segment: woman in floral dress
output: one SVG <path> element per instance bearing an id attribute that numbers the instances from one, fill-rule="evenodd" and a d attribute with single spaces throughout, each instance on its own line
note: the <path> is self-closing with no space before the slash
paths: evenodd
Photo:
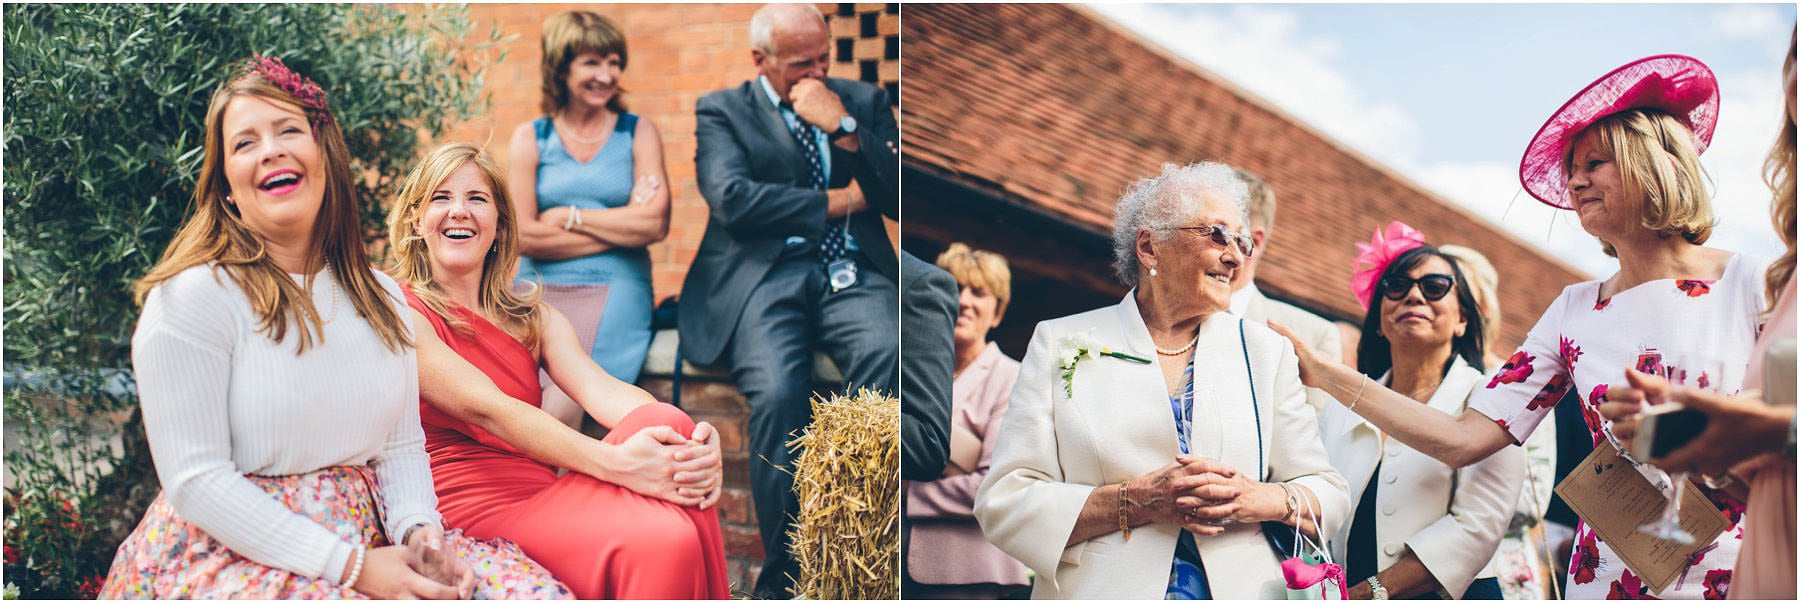
<path id="1" fill-rule="evenodd" d="M 1623 66 L 1581 91 L 1551 118 L 1529 145 L 1520 168 L 1525 189 L 1545 204 L 1578 212 L 1583 229 L 1600 239 L 1605 252 L 1618 258 L 1621 269 L 1609 278 L 1570 285 L 1552 302 L 1522 344 L 1472 397 L 1468 411 L 1454 417 L 1423 408 L 1344 367 L 1325 364 L 1301 350 L 1302 379 L 1344 401 L 1361 401 L 1353 410 L 1404 442 L 1453 466 L 1462 466 L 1526 439 L 1572 387 L 1579 393 L 1586 422 L 1597 444 L 1606 440 L 1597 407 L 1607 399 L 1608 388 L 1624 388 L 1626 370 L 1673 375 L 1694 385 L 1730 393 L 1741 387 L 1764 305 L 1761 285 L 1767 261 L 1704 246 L 1715 222 L 1698 157 L 1709 142 L 1718 114 L 1717 82 L 1706 66 L 1689 57 L 1658 54 Z M 1652 592 L 1587 525 L 1577 527 L 1567 599 L 1635 598 L 1720 599 L 1726 597 L 1738 549 L 1742 506 L 1716 491 L 1694 484 L 1719 506 L 1731 524 L 1714 542 L 1690 556 L 1688 568 L 1664 590 Z"/>
<path id="2" fill-rule="evenodd" d="M 207 111 L 203 162 L 190 215 L 155 266 L 136 287 L 144 308 L 132 340 L 132 358 L 147 435 L 163 491 L 116 553 L 100 599 L 570 598 L 570 591 L 508 541 L 480 542 L 442 530 L 416 404 L 419 389 L 413 335 L 399 285 L 371 267 L 363 246 L 348 151 L 322 89 L 273 58 L 258 57 L 213 94 Z"/>

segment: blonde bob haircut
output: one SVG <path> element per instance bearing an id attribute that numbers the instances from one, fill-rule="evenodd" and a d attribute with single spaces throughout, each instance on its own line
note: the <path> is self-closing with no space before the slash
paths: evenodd
<path id="1" fill-rule="evenodd" d="M 474 165 L 488 182 L 498 216 L 494 242 L 484 261 L 478 296 L 481 314 L 498 318 L 498 325 L 535 353 L 540 349 L 542 312 L 538 308 L 540 291 L 534 284 L 525 294 L 513 289 L 511 273 L 519 258 L 519 238 L 516 218 L 502 171 L 490 155 L 478 146 L 467 143 L 450 143 L 439 146 L 426 154 L 404 182 L 389 214 L 390 274 L 399 281 L 410 285 L 414 294 L 433 312 L 441 316 L 455 332 L 472 336 L 472 327 L 455 313 L 447 311 L 455 305 L 433 279 L 429 246 L 415 228 L 431 195 L 455 172 L 466 165 Z"/>
<path id="2" fill-rule="evenodd" d="M 995 323 L 1003 319 L 1010 300 L 1010 287 L 1011 277 L 1008 263 L 1002 254 L 982 250 L 975 250 L 959 242 L 952 244 L 938 256 L 935 263 L 951 275 L 961 287 L 979 287 L 986 290 L 997 299 Z"/>
<path id="3" fill-rule="evenodd" d="M 1706 187 L 1707 176 L 1700 164 L 1691 131 L 1674 116 L 1657 110 L 1640 108 L 1624 111 L 1603 117 L 1580 132 L 1562 152 L 1562 166 L 1566 176 L 1572 171 L 1572 152 L 1578 141 L 1591 137 L 1595 146 L 1609 150 L 1620 172 L 1626 195 L 1643 199 L 1643 226 L 1664 238 L 1678 235 L 1692 244 L 1705 244 L 1717 222 Z M 1608 256 L 1617 257 L 1616 247 L 1603 240 L 1603 250 Z"/>
<path id="4" fill-rule="evenodd" d="M 355 309 L 390 350 L 397 352 L 411 344 L 409 324 L 400 316 L 397 303 L 378 282 L 362 238 L 359 204 L 349 163 L 350 155 L 340 126 L 319 107 L 311 106 L 257 72 L 246 70 L 223 84 L 212 96 L 205 115 L 202 163 L 191 202 L 191 213 L 178 229 L 157 264 L 134 285 L 135 300 L 141 305 L 152 288 L 190 268 L 210 263 L 233 279 L 248 299 L 259 320 L 258 331 L 278 343 L 285 341 L 290 325 L 298 331 L 297 355 L 323 340 L 324 322 L 309 293 L 320 268 L 327 268 Z M 224 113 L 232 99 L 254 96 L 303 113 L 320 154 L 324 194 L 312 229 L 311 246 L 303 268 L 308 275 L 304 288 L 269 256 L 265 240 L 243 220 L 237 206 L 229 201 L 230 186 L 224 171 Z"/>
<path id="5" fill-rule="evenodd" d="M 568 76 L 571 63 L 579 55 L 589 51 L 604 56 L 615 53 L 619 56 L 621 69 L 628 65 L 629 57 L 625 36 L 616 23 L 603 15 L 587 11 L 573 11 L 554 15 L 545 20 L 542 26 L 541 99 L 540 108 L 544 113 L 553 115 L 566 108 L 569 100 Z M 624 89 L 619 87 L 619 93 L 607 102 L 606 108 L 616 113 L 627 111 L 623 99 Z"/>

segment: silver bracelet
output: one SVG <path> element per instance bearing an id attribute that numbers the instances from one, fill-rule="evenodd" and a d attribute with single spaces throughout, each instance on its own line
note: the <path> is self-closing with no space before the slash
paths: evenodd
<path id="1" fill-rule="evenodd" d="M 562 226 L 563 230 L 568 231 L 572 229 L 579 222 L 579 210 L 572 205 L 568 205 L 569 214 L 565 219 L 564 225 Z"/>
<path id="2" fill-rule="evenodd" d="M 1359 388 L 1355 398 L 1348 406 L 1346 410 L 1354 410 L 1355 406 L 1360 402 L 1360 399 L 1369 380 L 1368 376 L 1364 374 L 1359 382 Z"/>
<path id="3" fill-rule="evenodd" d="M 359 578 L 364 565 L 367 549 L 359 547 L 355 552 L 357 556 L 350 572 L 339 585 L 344 588 L 352 588 Z"/>

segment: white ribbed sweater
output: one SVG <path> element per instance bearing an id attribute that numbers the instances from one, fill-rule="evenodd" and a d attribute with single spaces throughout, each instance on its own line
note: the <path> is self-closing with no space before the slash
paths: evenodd
<path id="1" fill-rule="evenodd" d="M 351 542 L 305 516 L 294 513 L 242 476 L 246 474 L 273 476 L 301 474 L 339 465 L 370 465 L 376 471 L 386 532 L 398 539 L 401 529 L 422 522 L 441 526 L 420 424 L 416 353 L 411 347 L 391 352 L 324 271 L 314 279 L 313 302 L 323 317 L 331 317 L 319 342 L 297 357 L 298 331 L 291 324 L 285 341 L 278 344 L 257 329 L 258 319 L 244 293 L 225 271 L 205 265 L 188 269 L 153 289 L 148 295 L 132 343 L 132 358 L 151 451 L 166 499 L 180 516 L 255 563 L 337 582 L 348 557 L 367 543 Z M 409 314 L 394 280 L 377 271 L 376 276 L 402 318 Z"/>

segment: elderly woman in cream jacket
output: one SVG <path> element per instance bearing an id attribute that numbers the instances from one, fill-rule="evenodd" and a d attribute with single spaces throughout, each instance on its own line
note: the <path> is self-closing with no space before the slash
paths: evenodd
<path id="1" fill-rule="evenodd" d="M 1228 165 L 1202 163 L 1183 167 L 1165 164 L 1162 174 L 1136 183 L 1120 200 L 1115 211 L 1114 242 L 1118 275 L 1133 288 L 1118 305 L 1039 323 L 1029 345 L 999 437 L 990 473 L 978 493 L 975 514 L 988 540 L 1035 571 L 1034 598 L 1286 598 L 1278 558 L 1262 530 L 1332 534 L 1350 506 L 1346 483 L 1327 460 L 1313 412 L 1306 402 L 1291 344 L 1262 325 L 1246 323 L 1228 313 L 1231 274 L 1255 249 L 1243 229 L 1247 188 Z M 1304 519 L 1306 507 L 1323 512 L 1324 526 Z"/>

